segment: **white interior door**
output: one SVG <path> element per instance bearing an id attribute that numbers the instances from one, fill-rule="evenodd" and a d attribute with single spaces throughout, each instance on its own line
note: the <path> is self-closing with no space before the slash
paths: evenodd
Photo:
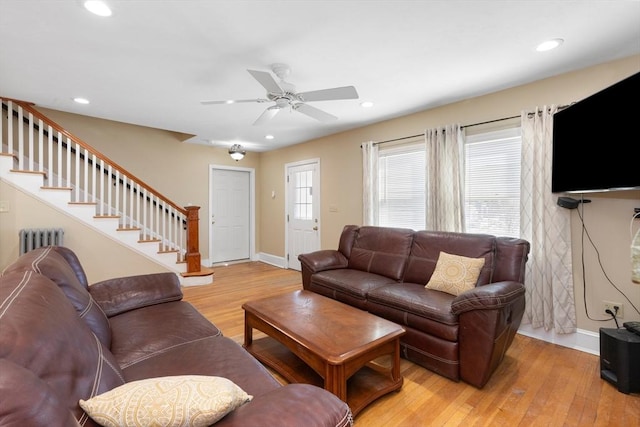
<path id="1" fill-rule="evenodd" d="M 286 165 L 287 189 L 287 251 L 287 268 L 300 271 L 301 267 L 298 258 L 298 254 L 311 252 L 320 249 L 319 240 L 320 227 L 319 214 L 320 191 L 319 180 L 319 159 L 305 162 Z"/>
<path id="2" fill-rule="evenodd" d="M 251 176 L 250 171 L 214 168 L 211 173 L 210 246 L 210 255 L 212 264 L 239 260 L 250 259 L 251 253 L 251 226 L 250 222 L 251 212 Z"/>

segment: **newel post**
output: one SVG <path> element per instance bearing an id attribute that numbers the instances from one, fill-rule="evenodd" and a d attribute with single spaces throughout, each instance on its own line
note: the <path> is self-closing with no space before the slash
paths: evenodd
<path id="1" fill-rule="evenodd" d="M 199 272 L 201 269 L 201 256 L 199 252 L 199 206 L 188 206 L 184 208 L 187 210 L 187 251 L 186 255 L 187 269 L 187 273 Z"/>

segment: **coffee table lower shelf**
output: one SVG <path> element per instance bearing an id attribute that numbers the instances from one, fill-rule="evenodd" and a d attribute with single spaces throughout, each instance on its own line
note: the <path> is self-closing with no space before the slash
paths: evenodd
<path id="1" fill-rule="evenodd" d="M 258 339 L 254 339 L 251 344 L 244 346 L 251 354 L 264 364 L 272 369 L 288 381 L 292 383 L 306 383 L 326 388 L 323 378 L 284 345 L 269 336 Z M 392 391 L 399 390 L 402 386 L 403 380 L 401 376 L 395 381 L 389 373 L 389 369 L 370 361 L 347 380 L 347 402 L 354 416 L 356 415 L 369 404 L 380 397 Z"/>

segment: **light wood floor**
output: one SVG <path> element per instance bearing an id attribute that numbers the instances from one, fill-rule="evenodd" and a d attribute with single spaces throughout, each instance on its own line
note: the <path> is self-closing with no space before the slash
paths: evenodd
<path id="1" fill-rule="evenodd" d="M 486 386 L 480 390 L 462 382 L 456 383 L 403 359 L 400 367 L 405 380 L 402 389 L 378 399 L 361 412 L 355 419 L 355 427 L 460 426 L 640 426 L 640 394 L 624 394 L 599 377 L 599 360 L 597 356 L 520 335 L 517 335 L 505 358 Z M 193 304 L 226 335 L 242 345 L 244 315 L 241 305 L 246 301 L 302 288 L 300 272 L 273 267 L 258 261 L 216 268 L 212 284 L 184 288 L 185 299 Z"/>

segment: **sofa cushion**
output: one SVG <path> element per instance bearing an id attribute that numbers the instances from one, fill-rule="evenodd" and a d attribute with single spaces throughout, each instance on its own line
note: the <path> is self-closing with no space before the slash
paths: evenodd
<path id="1" fill-rule="evenodd" d="M 458 317 L 451 312 L 451 304 L 455 297 L 450 294 L 424 288 L 423 284 L 409 283 L 394 283 L 374 289 L 368 295 L 367 308 L 371 313 L 404 326 L 410 327 L 449 341 L 456 341 L 458 337 Z"/>
<path id="2" fill-rule="evenodd" d="M 359 227 L 358 233 L 353 245 L 349 259 L 348 268 L 377 274 L 398 281 L 403 277 L 407 257 L 410 251 L 414 232 L 410 229 L 398 228 L 385 228 L 370 226 Z"/>
<path id="3" fill-rule="evenodd" d="M 475 288 L 480 272 L 485 262 L 485 258 L 470 258 L 446 253 L 441 251 L 434 271 L 430 279 L 424 288 L 445 292 L 457 296 L 468 290 Z"/>
<path id="4" fill-rule="evenodd" d="M 478 279 L 477 286 L 493 282 L 492 274 L 495 267 L 496 238 L 490 235 L 429 231 L 422 230 L 415 233 L 403 281 L 408 282 L 426 284 L 430 279 L 434 271 L 441 251 L 471 258 L 486 258 Z"/>
<path id="5" fill-rule="evenodd" d="M 232 381 L 254 397 L 269 393 L 281 387 L 281 385 L 258 360 L 251 355 L 241 346 L 231 339 L 223 336 L 205 338 L 178 345 L 123 369 L 126 381 L 134 381 L 159 376 L 173 376 L 194 374 L 225 377 Z"/>
<path id="6" fill-rule="evenodd" d="M 76 311 L 62 291 L 57 285 L 46 277 L 31 271 L 5 273 L 0 279 L 0 359 L 4 358 L 30 371 L 42 381 L 67 409 L 71 411 L 82 425 L 87 420 L 87 416 L 78 404 L 79 400 L 107 391 L 124 383 L 124 378 L 114 357 L 78 316 Z M 86 422 L 85 426 L 95 425 L 92 422 Z"/>
<path id="7" fill-rule="evenodd" d="M 322 295 L 324 295 L 340 301 L 349 303 L 361 309 L 365 309 L 367 295 L 375 288 L 397 282 L 387 277 L 380 275 L 346 268 L 339 269 L 322 271 L 314 274 L 312 278 L 308 289 Z"/>
<path id="8" fill-rule="evenodd" d="M 110 318 L 112 333 L 112 343 L 111 350 L 123 369 L 131 365 L 152 357 L 157 354 L 186 343 L 203 338 L 222 335 L 220 330 L 203 316 L 189 303 L 185 301 L 175 301 L 140 308 L 122 313 Z"/>
<path id="9" fill-rule="evenodd" d="M 253 398 L 227 378 L 196 375 L 186 375 L 152 378 L 130 382 L 87 400 L 80 400 L 79 404 L 94 420 L 107 427 L 116 427 L 132 425 L 140 426 L 185 425 L 196 427 L 205 427 L 215 423 L 227 414 Z"/>
<path id="10" fill-rule="evenodd" d="M 111 331 L 107 317 L 103 311 L 90 294 L 85 284 L 81 283 L 77 276 L 75 271 L 64 256 L 60 254 L 56 248 L 49 246 L 35 249 L 24 254 L 15 262 L 6 268 L 3 274 L 14 272 L 22 272 L 30 270 L 45 276 L 57 284 L 67 297 L 80 317 L 107 348 L 111 346 Z"/>

